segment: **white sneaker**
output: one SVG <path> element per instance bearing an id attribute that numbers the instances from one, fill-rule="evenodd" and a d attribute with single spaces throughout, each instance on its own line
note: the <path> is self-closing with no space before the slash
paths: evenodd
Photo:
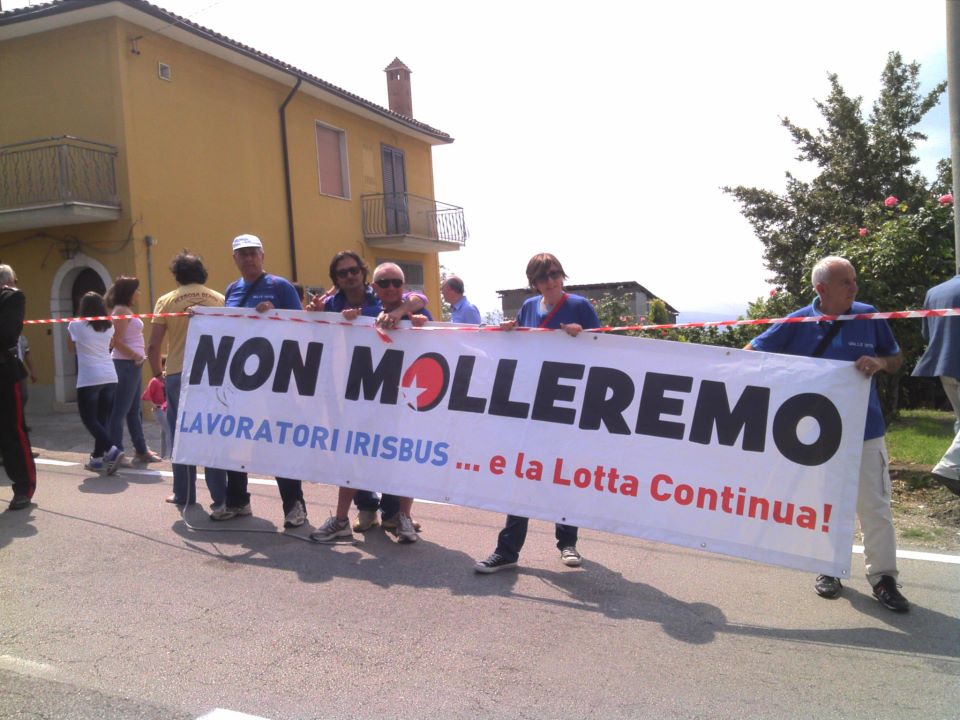
<path id="1" fill-rule="evenodd" d="M 215 506 L 210 513 L 210 519 L 216 521 L 222 521 L 231 519 L 237 517 L 237 514 L 233 508 L 229 508 L 224 503 L 223 505 Z"/>
<path id="2" fill-rule="evenodd" d="M 353 526 L 353 530 L 357 532 L 364 532 L 378 525 L 377 514 L 377 510 L 359 510 L 357 520 Z"/>
<path id="3" fill-rule="evenodd" d="M 318 543 L 334 543 L 343 540 L 353 540 L 353 534 L 348 519 L 338 520 L 336 517 L 332 516 L 326 520 L 322 526 L 309 535 L 311 540 Z"/>
<path id="4" fill-rule="evenodd" d="M 417 542 L 419 538 L 413 523 L 412 519 L 408 516 L 399 513 L 398 517 L 397 538 L 399 543 L 410 543 Z"/>
<path id="5" fill-rule="evenodd" d="M 298 500 L 295 505 L 285 516 L 284 525 L 285 528 L 299 527 L 305 523 L 307 519 L 307 513 L 303 502 Z"/>

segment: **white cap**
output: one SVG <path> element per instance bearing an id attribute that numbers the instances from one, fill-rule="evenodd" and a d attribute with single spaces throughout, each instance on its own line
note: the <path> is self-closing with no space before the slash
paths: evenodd
<path id="1" fill-rule="evenodd" d="M 250 234 L 243 234 L 234 238 L 232 242 L 232 250 L 235 252 L 240 249 L 253 247 L 262 251 L 263 247 L 261 241 L 257 236 Z"/>

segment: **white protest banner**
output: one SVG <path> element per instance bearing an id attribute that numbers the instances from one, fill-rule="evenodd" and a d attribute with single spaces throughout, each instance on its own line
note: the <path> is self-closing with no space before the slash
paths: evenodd
<path id="1" fill-rule="evenodd" d="M 379 333 L 365 322 L 344 323 L 338 315 L 275 310 L 262 316 L 245 309 L 199 308 L 190 322 L 174 457 L 179 462 L 338 484 L 505 512 L 675 544 L 841 577 L 849 576 L 855 502 L 869 383 L 850 363 L 591 333 L 571 337 L 562 332 L 505 332 L 437 326 Z"/>

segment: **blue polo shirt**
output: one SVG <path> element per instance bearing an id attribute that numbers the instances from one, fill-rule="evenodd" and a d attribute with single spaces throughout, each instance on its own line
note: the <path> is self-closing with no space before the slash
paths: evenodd
<path id="1" fill-rule="evenodd" d="M 302 306 L 297 291 L 290 282 L 283 278 L 269 274 L 265 274 L 243 303 L 242 307 L 255 308 L 260 302 L 271 301 L 276 309 L 301 310 Z M 240 307 L 248 285 L 242 277 L 229 285 L 224 294 L 226 307 Z"/>
<path id="2" fill-rule="evenodd" d="M 566 293 L 566 299 L 551 319 L 546 327 L 550 329 L 560 329 L 561 324 L 578 323 L 585 329 L 592 329 L 600 327 L 599 319 L 591 302 L 585 298 L 571 293 Z M 523 304 L 517 318 L 517 322 L 520 327 L 537 328 L 550 315 L 549 311 L 543 312 L 541 304 L 542 296 L 538 295 L 527 299 Z"/>
<path id="3" fill-rule="evenodd" d="M 381 304 L 371 286 L 367 285 L 365 288 L 362 304 L 360 308 L 362 316 L 377 317 L 381 311 Z M 331 312 L 342 312 L 345 308 L 352 307 L 348 303 L 345 294 L 340 289 L 324 303 L 324 311 Z"/>
<path id="4" fill-rule="evenodd" d="M 862 356 L 883 357 L 896 355 L 900 350 L 887 320 L 857 320 L 844 322 L 820 357 L 853 362 Z M 828 321 L 799 323 L 783 323 L 774 325 L 752 341 L 751 345 L 754 350 L 804 356 L 810 356 L 833 323 Z M 884 436 L 885 424 L 875 381 L 872 377 L 864 439 L 868 440 Z M 792 313 L 787 317 L 807 317 L 824 315 L 819 309 L 819 297 L 812 304 Z M 842 314 L 877 313 L 876 308 L 864 303 L 854 302 L 850 309 Z"/>
<path id="5" fill-rule="evenodd" d="M 467 300 L 466 296 L 463 296 L 458 303 L 451 305 L 451 322 L 467 324 L 481 324 L 481 317 L 478 308 Z"/>

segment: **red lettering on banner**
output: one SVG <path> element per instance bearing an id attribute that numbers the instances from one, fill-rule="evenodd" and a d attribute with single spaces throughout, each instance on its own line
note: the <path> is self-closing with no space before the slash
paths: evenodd
<path id="1" fill-rule="evenodd" d="M 662 473 L 654 476 L 650 484 L 650 497 L 657 502 L 672 502 L 677 505 L 764 521 L 772 521 L 778 524 L 795 526 L 807 530 L 815 530 L 818 526 L 818 513 L 815 508 L 781 500 L 774 500 L 748 494 L 745 487 L 734 488 L 726 486 L 719 490 L 707 487 L 696 487 L 689 484 L 676 484 L 671 476 Z M 824 532 L 829 532 L 829 522 L 832 505 L 825 504 L 822 511 L 823 523 L 820 529 Z"/>
<path id="2" fill-rule="evenodd" d="M 564 476 L 563 458 L 556 458 L 553 479 L 554 484 L 568 486 L 572 484 L 578 488 L 583 489 L 591 487 L 598 491 L 605 491 L 615 494 L 621 494 L 633 497 L 638 495 L 639 482 L 636 477 L 628 474 L 621 475 L 616 467 L 612 467 L 608 470 L 600 464 L 591 472 L 588 468 L 576 468 L 573 472 L 572 479 Z M 617 483 L 618 480 L 622 481 L 618 487 Z"/>
<path id="3" fill-rule="evenodd" d="M 502 475 L 506 464 L 506 459 L 502 456 L 497 456 L 491 457 L 489 468 L 491 473 L 495 475 Z"/>

